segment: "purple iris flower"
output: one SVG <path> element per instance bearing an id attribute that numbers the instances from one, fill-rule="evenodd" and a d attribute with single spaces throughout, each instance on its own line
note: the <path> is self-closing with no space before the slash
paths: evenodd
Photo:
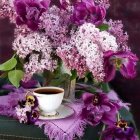
<path id="1" fill-rule="evenodd" d="M 96 125 L 100 123 L 101 122 L 102 122 L 106 124 L 110 124 L 111 123 L 116 122 L 116 115 L 118 112 L 119 108 L 117 104 L 110 100 L 106 94 L 102 93 L 93 94 L 89 93 L 84 93 L 82 97 L 82 98 L 84 102 L 84 107 L 82 111 L 82 118 L 87 120 L 88 123 L 95 126 Z"/>
<path id="2" fill-rule="evenodd" d="M 123 120 L 121 120 L 119 121 L 113 125 L 108 127 L 103 133 L 103 135 L 102 140 L 139 140 L 135 133 L 135 131 L 133 127 L 128 124 L 129 123 Z"/>
<path id="3" fill-rule="evenodd" d="M 38 29 L 39 19 L 43 12 L 44 12 L 48 9 L 50 2 L 49 0 L 15 0 L 14 3 L 14 5 L 16 10 L 17 16 L 16 21 L 17 25 L 21 25 L 25 24 L 32 30 L 36 30 Z"/>
<path id="4" fill-rule="evenodd" d="M 122 75 L 127 78 L 134 78 L 136 75 L 136 68 L 135 70 L 136 63 L 138 60 L 137 56 L 133 54 L 133 53 L 129 51 L 125 52 L 122 51 L 115 53 L 113 51 L 109 51 L 104 54 L 104 65 L 106 77 L 105 76 L 105 81 L 107 81 L 107 82 L 112 80 L 115 76 L 116 70 L 119 70 Z"/>
<path id="5" fill-rule="evenodd" d="M 80 25 L 86 22 L 92 23 L 96 25 L 98 25 L 102 23 L 105 17 L 106 13 L 106 9 L 104 7 L 95 5 L 93 0 L 83 0 L 80 2 L 75 3 L 74 8 L 73 14 L 71 18 L 72 22 L 73 22 L 78 25 Z"/>
<path id="6" fill-rule="evenodd" d="M 33 110 L 30 112 L 26 112 L 27 118 L 27 123 L 29 124 L 33 124 L 38 120 L 39 116 L 39 112 L 37 110 Z"/>

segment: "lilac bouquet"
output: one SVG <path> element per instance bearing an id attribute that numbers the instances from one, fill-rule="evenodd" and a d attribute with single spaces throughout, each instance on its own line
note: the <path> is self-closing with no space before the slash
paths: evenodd
<path id="1" fill-rule="evenodd" d="M 101 82 L 108 82 L 114 78 L 116 71 L 120 71 L 123 76 L 127 78 L 132 78 L 136 76 L 135 66 L 138 59 L 135 54 L 132 53 L 127 43 L 128 39 L 127 33 L 123 31 L 123 25 L 121 21 L 115 21 L 111 20 L 107 21 L 105 18 L 107 10 L 109 7 L 109 0 L 94 0 L 69 1 L 61 0 L 57 2 L 57 5 L 55 5 L 49 0 L 14 0 L 12 4 L 11 4 L 4 0 L 1 6 L 0 15 L 2 18 L 9 17 L 11 22 L 16 25 L 15 32 L 15 39 L 13 42 L 13 50 L 15 51 L 15 55 L 7 63 L 0 66 L 0 70 L 4 71 L 8 71 L 9 80 L 14 84 L 13 76 L 12 72 L 21 75 L 17 78 L 19 83 L 21 79 L 27 81 L 36 73 L 43 73 L 44 71 L 48 71 L 55 72 L 60 66 L 62 71 L 70 75 L 71 77 L 73 71 L 76 71 L 78 77 L 82 78 L 86 77 L 87 73 L 91 73 L 94 81 Z M 22 68 L 18 68 L 18 63 L 22 64 Z M 10 66 L 10 62 L 14 62 L 12 66 Z M 17 70 L 12 71 L 15 67 Z"/>
<path id="2" fill-rule="evenodd" d="M 9 80 L 14 86 L 19 87 L 21 82 L 22 81 L 26 82 L 32 78 L 34 74 L 41 74 L 44 76 L 47 71 L 62 78 L 61 75 L 66 74 L 72 79 L 77 77 L 86 81 L 89 77 L 93 79 L 93 84 L 98 83 L 101 87 L 112 80 L 115 76 L 117 70 L 126 78 L 134 78 L 136 75 L 136 71 L 135 67 L 138 60 L 137 56 L 131 52 L 131 50 L 128 44 L 128 33 L 123 31 L 123 25 L 122 21 L 109 20 L 105 20 L 107 11 L 110 5 L 108 0 L 59 0 L 55 3 L 50 0 L 14 0 L 11 2 L 4 0 L 0 4 L 0 17 L 2 18 L 9 17 L 11 23 L 15 24 L 15 37 L 12 48 L 16 52 L 11 59 L 0 65 L 0 70 L 4 72 L 4 76 L 7 76 Z M 95 126 L 101 123 L 104 124 L 106 129 L 102 132 L 101 137 L 104 140 L 127 140 L 127 136 L 132 140 L 136 140 L 138 139 L 134 132 L 134 128 L 130 126 L 127 122 L 120 118 L 116 119 L 120 109 L 123 107 L 119 99 L 115 100 L 108 97 L 103 88 L 102 91 L 95 94 L 85 93 L 83 96 L 84 107 L 81 116 L 88 121 L 91 125 Z M 50 73 L 47 78 L 49 79 Z"/>

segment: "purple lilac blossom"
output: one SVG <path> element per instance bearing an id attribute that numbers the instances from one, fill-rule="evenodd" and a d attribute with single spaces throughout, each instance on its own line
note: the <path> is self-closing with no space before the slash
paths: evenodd
<path id="1" fill-rule="evenodd" d="M 43 12 L 44 12 L 48 9 L 50 2 L 49 0 L 41 0 L 43 1 L 37 0 L 15 0 L 14 3 L 14 5 L 17 15 L 16 21 L 17 25 L 21 25 L 25 24 L 32 30 L 36 30 L 38 29 L 39 19 Z"/>
<path id="2" fill-rule="evenodd" d="M 134 127 L 133 127 L 124 120 L 122 120 L 118 121 L 119 122 L 113 124 L 107 128 L 106 129 L 103 133 L 102 138 L 102 140 L 114 140 L 112 139 L 117 140 L 139 140 L 138 136 L 136 135 Z"/>
<path id="3" fill-rule="evenodd" d="M 116 70 L 119 70 L 122 75 L 126 78 L 134 78 L 136 75 L 136 70 L 135 65 L 136 67 L 136 61 L 137 63 L 138 59 L 136 55 L 129 51 L 123 52 L 125 51 L 119 51 L 115 53 L 113 51 L 109 51 L 104 53 L 104 67 L 106 76 L 105 77 L 105 81 L 111 81 L 115 76 Z"/>
<path id="4" fill-rule="evenodd" d="M 70 19 L 71 9 L 67 9 L 67 11 L 62 9 L 60 9 L 56 6 L 55 5 L 51 7 L 50 7 L 47 12 L 44 12 L 40 18 L 40 22 L 41 21 L 39 25 L 40 30 L 42 30 L 43 29 L 50 40 L 51 44 L 53 48 L 56 48 L 60 46 L 69 39 L 68 35 L 67 35 L 69 31 L 68 29 L 69 27 L 69 23 Z M 64 17 L 66 18 L 63 18 Z"/>
<path id="5" fill-rule="evenodd" d="M 10 20 L 10 22 L 15 23 L 16 14 L 13 8 L 10 4 L 8 0 L 4 0 L 0 1 L 0 18 L 7 18 L 7 16 Z"/>
<path id="6" fill-rule="evenodd" d="M 83 0 L 80 2 L 75 3 L 74 8 L 73 14 L 71 18 L 72 22 L 78 25 L 80 25 L 86 22 L 92 23 L 96 25 L 98 25 L 102 23 L 105 17 L 106 13 L 106 9 L 103 7 L 99 5 L 95 5 L 94 1 L 92 0 Z"/>
<path id="7" fill-rule="evenodd" d="M 82 114 L 83 119 L 86 119 L 88 123 L 94 126 L 100 123 L 101 122 L 102 122 L 109 125 L 109 124 L 113 124 L 111 123 L 116 122 L 116 116 L 118 112 L 119 108 L 118 105 L 109 99 L 107 95 L 103 93 L 94 94 L 90 93 L 84 93 L 82 97 L 84 103 L 84 107 L 82 111 L 82 112 L 81 116 Z"/>
<path id="8" fill-rule="evenodd" d="M 122 21 L 118 20 L 116 21 L 110 20 L 107 22 L 108 21 L 104 22 L 109 25 L 109 27 L 108 32 L 115 36 L 117 41 L 117 43 L 120 47 L 122 50 L 130 50 L 130 48 L 128 46 L 128 37 L 129 37 L 127 33 L 128 32 L 124 32 L 123 27 L 124 29 Z"/>
<path id="9" fill-rule="evenodd" d="M 109 0 L 94 0 L 95 4 L 105 7 L 107 10 L 110 6 L 110 4 Z"/>
<path id="10" fill-rule="evenodd" d="M 57 54 L 62 60 L 68 69 L 72 70 L 76 70 L 79 77 L 83 77 L 87 70 L 88 70 L 86 64 L 85 58 L 79 54 L 78 50 L 74 47 L 73 48 L 69 48 L 69 46 L 67 45 L 63 45 L 63 49 L 62 47 L 59 47 L 57 50 Z"/>

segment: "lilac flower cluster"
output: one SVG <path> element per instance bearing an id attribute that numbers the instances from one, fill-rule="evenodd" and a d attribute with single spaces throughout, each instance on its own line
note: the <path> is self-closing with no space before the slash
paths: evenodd
<path id="1" fill-rule="evenodd" d="M 15 109 L 16 109 L 16 111 L 17 119 L 18 119 L 20 123 L 24 123 L 31 124 L 35 122 L 39 117 L 39 113 L 37 109 L 38 105 L 38 102 L 36 97 L 32 95 L 28 95 L 30 94 L 26 95 L 26 100 L 19 101 L 19 102 Z"/>
<path id="2" fill-rule="evenodd" d="M 47 37 L 43 34 L 39 34 L 35 32 L 31 34 L 27 34 L 26 36 L 21 34 L 14 40 L 13 45 L 13 49 L 17 51 L 16 52 L 20 58 L 27 58 L 25 57 L 29 56 L 29 61 L 25 63 L 25 65 L 24 66 L 26 75 L 25 76 L 26 78 L 24 79 L 29 80 L 34 73 L 41 72 L 45 69 L 48 70 L 52 71 L 57 67 L 57 63 L 51 56 L 51 52 L 52 54 L 53 50 L 49 41 Z"/>
<path id="3" fill-rule="evenodd" d="M 103 57 L 104 53 L 105 52 L 111 50 L 115 52 L 119 49 L 118 45 L 117 45 L 115 37 L 111 35 L 107 32 L 106 31 L 100 32 L 100 30 L 90 23 L 85 23 L 77 29 L 77 31 L 72 34 L 69 43 L 63 45 L 57 50 L 58 52 L 58 56 L 65 62 L 66 66 L 70 67 L 70 61 L 72 61 L 71 65 L 71 69 L 72 68 L 77 70 L 79 75 L 84 74 L 85 70 L 87 70 L 91 71 L 94 77 L 97 81 L 103 81 L 105 76 L 103 63 L 104 63 Z M 79 53 L 82 59 L 78 59 L 77 61 L 77 57 L 73 54 L 72 54 L 72 50 L 78 50 L 74 52 L 77 53 Z M 81 64 L 83 64 L 86 66 L 82 66 L 84 68 L 82 73 L 80 72 L 79 74 L 79 70 L 81 66 Z M 76 58 L 72 60 L 72 56 L 73 55 L 73 58 Z M 77 66 L 75 66 L 75 63 L 77 63 Z M 82 63 L 79 62 L 81 61 Z M 70 54 L 69 52 L 70 50 Z"/>
<path id="4" fill-rule="evenodd" d="M 117 21 L 109 20 L 110 21 L 106 22 L 109 26 L 109 31 L 108 29 L 109 33 L 110 33 L 115 36 L 118 44 L 121 48 L 125 50 L 129 50 L 128 43 L 128 36 L 127 32 L 124 32 L 123 30 L 123 26 L 122 21 L 118 20 Z"/>
<path id="5" fill-rule="evenodd" d="M 12 6 L 8 0 L 2 0 L 2 2 L 0 2 L 0 18 L 3 18 L 1 19 L 6 18 L 8 18 L 6 17 L 10 18 L 10 22 L 15 23 L 16 12 L 14 10 Z"/>
<path id="6" fill-rule="evenodd" d="M 95 0 L 95 3 L 106 8 L 107 10 L 110 6 L 109 0 Z"/>
<path id="7" fill-rule="evenodd" d="M 68 26 L 70 18 L 70 11 L 71 11 L 69 8 L 69 12 L 62 9 L 60 9 L 56 6 L 53 6 L 49 8 L 48 11 L 44 12 L 40 18 L 40 22 L 41 21 L 39 25 L 40 29 L 41 30 L 45 30 L 46 35 L 50 38 L 51 44 L 54 48 L 55 48 L 62 45 L 63 43 L 67 41 L 68 37 L 67 38 L 68 30 Z M 64 17 L 66 18 L 63 18 Z"/>
<path id="8" fill-rule="evenodd" d="M 79 77 L 83 77 L 84 75 L 88 69 L 86 65 L 86 62 L 84 57 L 80 55 L 76 47 L 72 47 L 68 45 L 70 44 L 63 44 L 63 46 L 59 47 L 58 46 L 57 53 L 58 55 L 62 60 L 67 67 L 71 70 L 76 70 Z"/>
<path id="9" fill-rule="evenodd" d="M 121 21 L 105 21 L 106 11 L 109 6 L 109 0 L 71 0 L 73 1 L 65 0 L 60 0 L 58 6 L 50 4 L 50 0 L 14 0 L 12 9 L 15 14 L 15 21 L 16 25 L 15 34 L 15 40 L 13 43 L 13 50 L 15 50 L 18 56 L 23 59 L 24 63 L 25 79 L 30 78 L 35 73 L 42 72 L 46 70 L 54 71 L 59 63 L 55 60 L 61 59 L 70 70 L 76 70 L 79 77 L 83 77 L 86 72 L 91 72 L 95 80 L 100 82 L 113 80 L 116 70 L 120 71 L 124 77 L 128 78 L 132 78 L 136 76 L 135 66 L 138 59 L 131 51 L 127 44 L 128 38 L 127 33 L 123 31 L 123 25 Z M 104 23 L 108 24 L 109 28 L 103 31 L 99 27 L 104 26 L 103 22 Z M 9 7 L 2 7 L 5 8 L 0 11 L 9 10 Z M 2 4 L 6 4 L 5 0 Z M 11 15 L 8 16 L 12 17 Z"/>

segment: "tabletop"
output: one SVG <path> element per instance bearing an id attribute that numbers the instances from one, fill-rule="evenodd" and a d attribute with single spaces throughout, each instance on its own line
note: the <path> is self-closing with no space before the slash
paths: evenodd
<path id="1" fill-rule="evenodd" d="M 44 136 L 43 129 L 38 128 L 37 126 L 24 124 L 20 124 L 18 121 L 8 117 L 2 116 L 0 116 L 0 140 L 49 140 L 49 139 L 45 134 Z M 98 140 L 98 132 L 97 132 L 100 128 L 96 129 L 98 128 L 94 129 L 93 127 L 89 126 L 87 126 L 87 128 L 85 130 L 85 135 L 81 138 L 75 138 L 75 140 L 93 140 L 93 138 L 97 140 Z"/>

